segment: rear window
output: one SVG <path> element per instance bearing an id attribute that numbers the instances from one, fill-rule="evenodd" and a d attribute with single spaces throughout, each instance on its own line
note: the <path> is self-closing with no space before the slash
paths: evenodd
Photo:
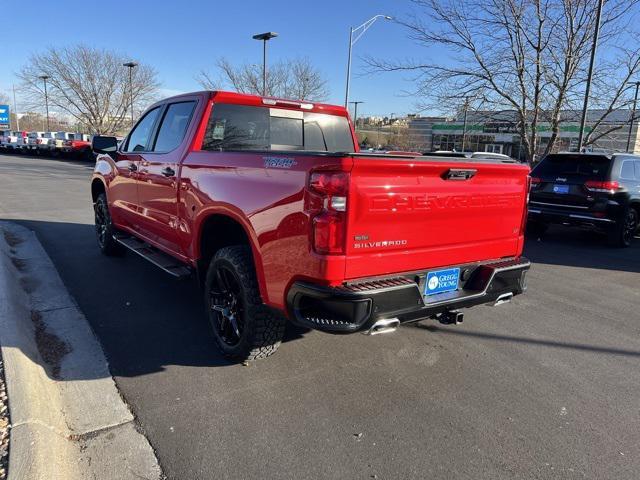
<path id="1" fill-rule="evenodd" d="M 330 152 L 355 152 L 348 120 L 340 116 L 273 108 L 223 104 L 214 104 L 202 145 L 202 150 L 296 150 Z"/>
<path id="2" fill-rule="evenodd" d="M 560 154 L 555 155 L 553 154 L 544 158 L 539 165 L 534 168 L 532 172 L 532 176 L 544 177 L 571 176 L 576 175 L 601 180 L 605 180 L 608 175 L 611 163 L 611 159 L 605 156 L 597 155 L 590 155 L 578 154 L 574 155 Z"/>

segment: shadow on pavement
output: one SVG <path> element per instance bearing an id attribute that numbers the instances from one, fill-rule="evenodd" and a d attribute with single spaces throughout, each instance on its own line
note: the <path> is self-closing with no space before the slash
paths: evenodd
<path id="1" fill-rule="evenodd" d="M 132 254 L 127 254 L 122 257 L 104 257 L 97 249 L 93 225 L 34 221 L 16 221 L 21 225 L 34 230 L 58 271 L 65 285 L 87 319 L 102 346 L 109 363 L 111 374 L 116 377 L 135 377 L 161 371 L 170 365 L 213 367 L 236 365 L 219 354 L 205 316 L 202 297 L 195 280 L 177 281 L 146 261 Z M 290 342 L 301 337 L 307 332 L 289 325 L 284 342 Z M 78 369 L 73 377 L 64 380 L 91 379 L 91 369 Z"/>
<path id="2" fill-rule="evenodd" d="M 534 263 L 598 269 L 623 271 L 636 273 L 640 273 L 640 237 L 636 238 L 631 247 L 627 248 L 615 248 L 608 245 L 604 236 L 593 232 L 559 226 L 552 226 L 546 234 L 539 238 L 533 237 L 527 238 L 524 254 Z"/>
<path id="3" fill-rule="evenodd" d="M 508 342 L 532 345 L 538 345 L 546 347 L 585 351 L 606 354 L 633 357 L 640 357 L 640 351 L 599 346 L 542 339 L 530 338 L 486 333 L 446 329 L 433 324 L 411 323 L 411 327 L 428 331 L 432 333 L 450 335 L 469 337 L 501 342 Z"/>
<path id="4" fill-rule="evenodd" d="M 221 367 L 235 365 L 218 352 L 205 317 L 201 293 L 194 281 L 176 281 L 146 261 L 132 254 L 120 258 L 102 256 L 96 246 L 93 225 L 22 220 L 17 222 L 35 231 L 40 241 L 51 258 L 67 288 L 78 304 L 99 339 L 110 365 L 111 374 L 116 377 L 136 377 L 162 371 L 173 365 L 201 367 Z M 636 272 L 640 272 L 640 239 L 633 247 L 626 249 L 610 249 L 597 237 L 555 228 L 542 241 L 528 240 L 525 253 L 533 261 L 539 263 Z M 640 352 L 589 345 L 443 329 L 430 325 L 414 324 L 419 328 L 439 333 L 470 336 L 491 340 L 535 344 L 553 347 L 629 356 L 640 356 Z M 305 331 L 289 325 L 284 341 L 291 342 L 305 335 Z"/>

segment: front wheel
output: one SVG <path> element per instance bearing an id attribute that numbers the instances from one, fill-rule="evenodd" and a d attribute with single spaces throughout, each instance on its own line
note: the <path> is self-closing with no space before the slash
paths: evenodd
<path id="1" fill-rule="evenodd" d="M 624 213 L 621 219 L 616 224 L 613 229 L 609 233 L 609 242 L 612 246 L 619 247 L 628 247 L 630 246 L 638 228 L 638 212 L 633 208 L 628 208 Z"/>
<path id="2" fill-rule="evenodd" d="M 232 246 L 220 249 L 210 262 L 205 281 L 205 302 L 208 317 L 216 343 L 225 356 L 238 361 L 253 360 L 267 357 L 275 353 L 284 335 L 286 320 L 282 315 L 266 307 L 261 300 L 251 253 L 247 246 Z"/>
<path id="3" fill-rule="evenodd" d="M 124 251 L 123 247 L 115 241 L 113 237 L 115 230 L 112 223 L 106 196 L 104 193 L 100 193 L 97 198 L 94 204 L 95 224 L 96 239 L 99 247 L 102 253 L 107 256 L 121 255 Z"/>

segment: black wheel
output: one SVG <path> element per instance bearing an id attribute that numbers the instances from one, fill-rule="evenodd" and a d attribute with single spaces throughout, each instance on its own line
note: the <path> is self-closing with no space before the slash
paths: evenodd
<path id="1" fill-rule="evenodd" d="M 124 252 L 124 248 L 114 240 L 113 236 L 115 230 L 112 224 L 105 193 L 100 193 L 94 205 L 96 238 L 100 249 L 103 254 L 109 256 L 120 255 Z"/>
<path id="2" fill-rule="evenodd" d="M 205 281 L 205 302 L 208 318 L 217 344 L 224 355 L 237 361 L 254 360 L 270 356 L 277 350 L 284 334 L 286 321 L 282 315 L 263 305 L 259 292 L 251 252 L 247 246 L 233 246 L 220 249 L 210 262 Z"/>
<path id="3" fill-rule="evenodd" d="M 532 220 L 527 222 L 526 230 L 526 234 L 530 236 L 539 237 L 545 234 L 548 229 L 549 225 L 541 222 Z"/>
<path id="4" fill-rule="evenodd" d="M 628 247 L 630 246 L 638 228 L 638 214 L 636 210 L 632 208 L 627 208 L 622 217 L 609 233 L 609 242 L 612 246 L 619 247 Z"/>

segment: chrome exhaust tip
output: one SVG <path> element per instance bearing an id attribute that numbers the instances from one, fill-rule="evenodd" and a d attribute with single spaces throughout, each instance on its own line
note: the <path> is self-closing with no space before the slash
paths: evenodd
<path id="1" fill-rule="evenodd" d="M 400 324 L 399 318 L 393 318 L 389 319 L 384 319 L 378 320 L 367 330 L 362 333 L 368 335 L 376 335 L 386 333 L 390 333 L 396 330 Z"/>
<path id="2" fill-rule="evenodd" d="M 508 303 L 512 300 L 513 296 L 513 292 L 511 292 L 500 295 L 492 306 L 497 306 Z"/>

